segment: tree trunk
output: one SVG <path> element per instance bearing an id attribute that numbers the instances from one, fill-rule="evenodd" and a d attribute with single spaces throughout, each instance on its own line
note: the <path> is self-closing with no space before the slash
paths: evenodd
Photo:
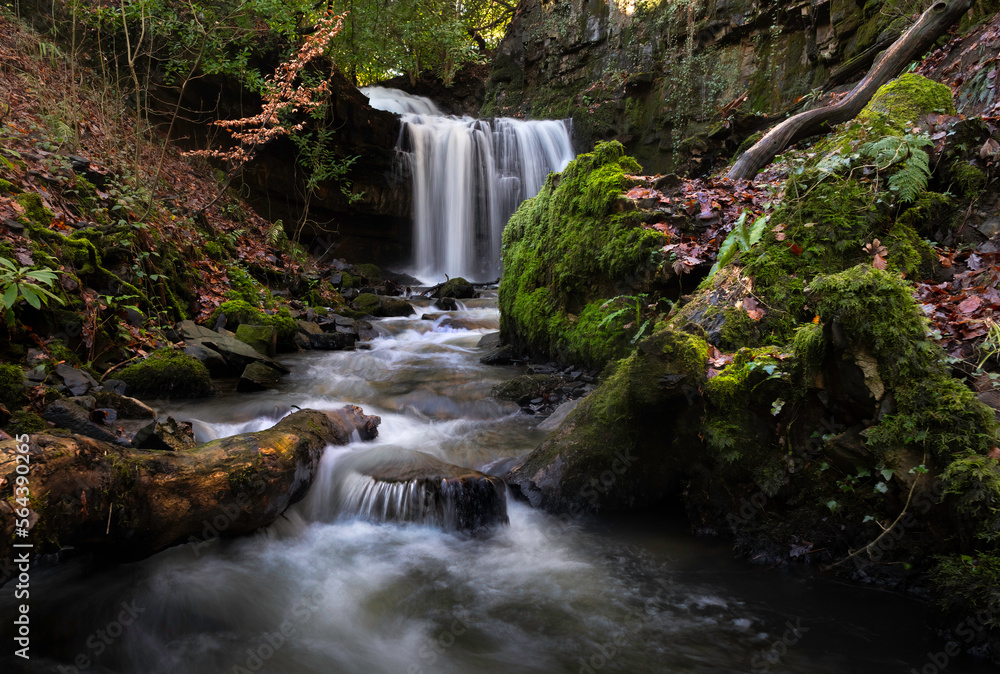
<path id="1" fill-rule="evenodd" d="M 140 559 L 177 544 L 190 543 L 194 554 L 216 537 L 245 534 L 272 523 L 290 505 L 303 497 L 311 484 L 325 446 L 348 444 L 354 431 L 367 440 L 377 434 L 378 417 L 364 415 L 359 407 L 347 406 L 337 413 L 304 409 L 286 417 L 268 430 L 222 438 L 185 451 L 153 451 L 125 448 L 78 435 L 32 434 L 27 455 L 17 450 L 25 445 L 11 440 L 0 442 L 0 585 L 10 574 L 11 543 L 31 543 L 30 554 L 56 552 L 67 547 L 97 551 L 116 558 Z M 29 465 L 30 499 L 14 499 L 18 465 Z M 27 536 L 14 538 L 15 529 L 28 528 Z"/>
<path id="2" fill-rule="evenodd" d="M 898 75 L 905 66 L 928 50 L 938 38 L 972 6 L 972 0 L 948 0 L 936 2 L 877 60 L 872 68 L 844 99 L 830 106 L 809 110 L 789 118 L 774 128 L 738 158 L 726 177 L 735 180 L 750 180 L 778 154 L 792 143 L 854 118 L 870 100 L 880 87 Z"/>

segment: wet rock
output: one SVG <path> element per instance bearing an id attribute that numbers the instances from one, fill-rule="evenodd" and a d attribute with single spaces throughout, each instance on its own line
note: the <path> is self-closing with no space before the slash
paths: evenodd
<path id="1" fill-rule="evenodd" d="M 562 379 L 558 376 L 538 374 L 519 376 L 497 385 L 492 390 L 490 394 L 499 399 L 512 401 L 521 404 L 528 404 L 534 399 L 540 398 L 550 393 L 563 384 Z"/>
<path id="2" fill-rule="evenodd" d="M 263 363 L 282 373 L 288 373 L 289 370 L 276 361 L 260 353 L 248 345 L 232 337 L 215 333 L 210 337 L 195 338 L 189 343 L 200 345 L 220 353 L 226 362 L 225 376 L 239 376 L 248 364 L 255 362 Z"/>
<path id="3" fill-rule="evenodd" d="M 226 376 L 231 369 L 222 354 L 202 344 L 189 344 L 182 349 L 184 353 L 195 358 L 204 364 L 213 377 L 219 377 Z"/>
<path id="4" fill-rule="evenodd" d="M 474 330 L 495 328 L 498 327 L 497 320 L 489 318 L 480 319 L 449 316 L 441 320 L 439 327 L 460 330 Z"/>
<path id="5" fill-rule="evenodd" d="M 128 385 L 125 382 L 118 379 L 103 379 L 101 386 L 104 390 L 118 394 L 123 395 Z"/>
<path id="6" fill-rule="evenodd" d="M 73 396 L 66 399 L 74 403 L 87 410 L 94 410 L 96 403 L 95 397 L 91 396 Z"/>
<path id="7" fill-rule="evenodd" d="M 74 396 L 79 396 L 84 394 L 91 388 L 98 385 L 98 382 L 87 372 L 73 367 L 65 363 L 61 363 L 54 368 L 56 374 Z"/>
<path id="8" fill-rule="evenodd" d="M 180 322 L 175 326 L 175 330 L 180 338 L 187 342 L 201 338 L 211 338 L 217 336 L 216 332 L 206 327 L 197 324 L 190 320 L 185 320 Z"/>
<path id="9" fill-rule="evenodd" d="M 510 345 L 504 345 L 492 349 L 480 358 L 480 362 L 487 365 L 497 365 L 495 366 L 510 365 L 513 361 L 515 355 Z"/>
<path id="10" fill-rule="evenodd" d="M 450 464 L 423 452 L 386 447 L 355 453 L 345 458 L 335 496 L 341 510 L 373 521 L 417 522 L 437 526 L 447 530 L 476 532 L 508 523 L 506 503 L 506 489 L 501 479 L 475 470 Z"/>
<path id="11" fill-rule="evenodd" d="M 434 307 L 442 311 L 455 311 L 458 307 L 457 301 L 452 297 L 442 297 L 435 300 Z"/>
<path id="12" fill-rule="evenodd" d="M 421 320 L 435 321 L 447 315 L 448 314 L 442 313 L 435 313 L 425 313 L 421 316 Z"/>
<path id="13" fill-rule="evenodd" d="M 242 392 L 249 392 L 273 388 L 279 382 L 281 373 L 265 364 L 257 362 L 253 362 L 246 366 L 237 383 L 237 391 Z"/>
<path id="14" fill-rule="evenodd" d="M 90 411 L 68 399 L 54 401 L 46 406 L 42 413 L 42 418 L 60 428 L 101 441 L 131 447 L 142 447 L 147 439 L 153 434 L 155 419 L 124 419 L 118 418 L 110 419 L 108 414 L 93 415 Z"/>
<path id="15" fill-rule="evenodd" d="M 292 341 L 294 347 L 299 350 L 310 350 L 313 348 L 308 335 L 300 332 L 294 335 Z"/>
<path id="16" fill-rule="evenodd" d="M 277 331 L 276 327 L 267 325 L 260 325 L 240 324 L 236 331 L 236 338 L 252 347 L 260 353 L 270 358 L 274 358 L 277 347 Z"/>
<path id="17" fill-rule="evenodd" d="M 322 332 L 319 334 L 312 334 L 308 335 L 311 348 L 319 350 L 350 350 L 355 346 L 356 337 L 353 333 L 335 332 Z"/>
<path id="18" fill-rule="evenodd" d="M 358 335 L 359 339 L 367 341 L 377 338 L 380 334 L 378 332 L 369 321 L 363 320 L 358 320 L 356 323 Z"/>
<path id="19" fill-rule="evenodd" d="M 156 413 L 152 408 L 136 398 L 117 394 L 111 391 L 105 391 L 95 394 L 96 403 L 99 407 L 115 409 L 119 417 L 128 418 L 146 418 L 153 419 L 157 417 Z"/>
<path id="20" fill-rule="evenodd" d="M 536 426 L 540 430 L 555 430 L 572 411 L 579 405 L 583 398 L 578 398 L 566 401 L 557 406 L 553 412 L 543 421 Z"/>
<path id="21" fill-rule="evenodd" d="M 299 333 L 307 335 L 316 334 L 320 334 L 324 331 L 317 323 L 300 319 L 296 321 Z"/>
<path id="22" fill-rule="evenodd" d="M 476 297 L 477 293 L 473 284 L 461 277 L 457 277 L 449 280 L 440 286 L 433 296 L 439 298 L 470 299 Z"/>
<path id="23" fill-rule="evenodd" d="M 392 297 L 384 297 L 380 297 L 380 302 L 374 315 L 381 317 L 403 317 L 413 315 L 415 311 L 412 305 L 405 300 Z"/>
<path id="24" fill-rule="evenodd" d="M 147 448 L 169 451 L 183 451 L 196 446 L 192 424 L 188 422 L 178 422 L 172 417 L 166 417 L 157 420 L 152 438 L 147 443 Z"/>
<path id="25" fill-rule="evenodd" d="M 216 390 L 212 384 L 209 371 L 201 362 L 179 350 L 166 348 L 155 351 L 142 360 L 131 364 L 120 371 L 117 376 L 127 384 L 127 391 L 130 395 L 151 398 L 176 397 L 202 397 L 214 395 Z M 250 347 L 243 345 L 246 349 L 253 351 Z"/>
<path id="26" fill-rule="evenodd" d="M 998 421 L 1000 421 L 1000 391 L 992 390 L 981 392 L 976 395 L 978 400 L 993 409 Z"/>

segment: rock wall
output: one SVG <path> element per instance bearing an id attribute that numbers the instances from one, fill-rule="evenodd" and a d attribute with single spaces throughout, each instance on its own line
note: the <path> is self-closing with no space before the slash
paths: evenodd
<path id="1" fill-rule="evenodd" d="M 482 114 L 573 119 L 578 151 L 588 151 L 597 140 L 619 139 L 649 173 L 682 169 L 703 172 L 728 159 L 743 139 L 770 123 L 767 117 L 812 100 L 826 83 L 846 80 L 865 71 L 874 55 L 865 53 L 868 47 L 892 36 L 918 8 L 893 9 L 910 3 L 821 0 L 773 3 L 744 0 L 693 0 L 687 3 L 649 0 L 522 0 L 494 61 Z"/>

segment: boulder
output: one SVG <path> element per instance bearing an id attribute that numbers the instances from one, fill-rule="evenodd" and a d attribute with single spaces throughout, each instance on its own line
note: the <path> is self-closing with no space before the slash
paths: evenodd
<path id="1" fill-rule="evenodd" d="M 218 333 L 206 327 L 197 324 L 190 320 L 185 320 L 180 322 L 175 326 L 175 330 L 180 338 L 186 342 L 202 338 L 210 338 L 216 336 Z"/>
<path id="2" fill-rule="evenodd" d="M 214 333 L 212 337 L 205 337 L 194 339 L 191 343 L 203 346 L 214 350 L 222 355 L 227 365 L 226 376 L 239 376 L 249 363 L 256 362 L 263 363 L 284 374 L 290 371 L 273 359 L 262 354 L 243 342 L 230 336 Z"/>
<path id="3" fill-rule="evenodd" d="M 268 325 L 262 325 L 240 324 L 237 329 L 235 334 L 237 339 L 249 345 L 262 354 L 270 358 L 274 358 L 277 346 L 277 330 L 274 326 Z"/>
<path id="4" fill-rule="evenodd" d="M 156 421 L 153 437 L 147 442 L 148 448 L 170 451 L 181 451 L 193 448 L 196 445 L 193 432 L 193 425 L 189 422 L 178 422 L 172 417 L 164 417 Z"/>
<path id="5" fill-rule="evenodd" d="M 60 428 L 104 442 L 130 447 L 143 447 L 155 431 L 155 419 L 123 419 L 114 414 L 109 414 L 103 409 L 97 409 L 92 412 L 67 398 L 53 402 L 46 406 L 42 413 L 42 418 Z"/>
<path id="6" fill-rule="evenodd" d="M 634 509 L 649 506 L 664 497 L 679 478 L 678 468 L 687 464 L 687 452 L 696 452 L 699 445 L 686 421 L 699 415 L 691 414 L 701 403 L 699 388 L 704 381 L 708 347 L 701 338 L 667 328 L 644 340 L 630 357 L 618 363 L 613 374 L 575 408 L 539 447 L 522 459 L 506 477 L 508 483 L 536 507 L 558 512 Z"/>
<path id="7" fill-rule="evenodd" d="M 226 376 L 229 367 L 224 357 L 219 352 L 208 347 L 202 344 L 189 344 L 183 348 L 183 352 L 188 355 L 195 358 L 204 364 L 212 377 Z"/>
<path id="8" fill-rule="evenodd" d="M 357 331 L 359 339 L 366 341 L 369 341 L 378 337 L 379 336 L 378 332 L 369 321 L 359 319 L 356 321 Z"/>
<path id="9" fill-rule="evenodd" d="M 452 297 L 440 297 L 434 302 L 434 307 L 442 311 L 455 311 L 458 307 L 456 300 Z"/>
<path id="10" fill-rule="evenodd" d="M 263 363 L 254 362 L 247 365 L 239 379 L 237 385 L 237 391 L 242 392 L 249 392 L 268 389 L 276 386 L 280 378 L 280 373 L 276 370 Z"/>
<path id="11" fill-rule="evenodd" d="M 339 463 L 335 494 L 340 512 L 375 521 L 414 522 L 439 526 L 443 529 L 476 532 L 508 523 L 506 504 L 506 489 L 501 479 L 475 470 L 450 464 L 423 452 L 384 447 L 350 454 Z"/>
<path id="12" fill-rule="evenodd" d="M 61 363 L 55 367 L 55 374 L 61 379 L 73 396 L 79 396 L 84 394 L 91 388 L 99 385 L 97 381 L 87 372 L 73 367 L 65 363 Z"/>
<path id="13" fill-rule="evenodd" d="M 33 435 L 30 446 L 33 496 L 28 517 L 35 554 L 46 554 L 71 547 L 77 550 L 95 550 L 119 559 L 140 559 L 180 543 L 201 544 L 215 537 L 245 534 L 272 523 L 288 506 L 302 498 L 311 484 L 325 446 L 348 444 L 355 426 L 354 412 L 340 413 L 302 410 L 284 418 L 271 429 L 219 439 L 185 451 L 155 452 L 125 448 L 83 436 Z M 14 497 L 18 442 L 0 440 L 0 503 Z M 11 559 L 14 518 L 3 517 L 0 534 L 0 563 Z"/>
<path id="14" fill-rule="evenodd" d="M 317 323 L 299 319 L 296 323 L 299 333 L 308 335 L 315 334 L 319 334 L 323 332 L 322 328 Z"/>
<path id="15" fill-rule="evenodd" d="M 476 297 L 477 293 L 472 283 L 461 277 L 457 277 L 447 281 L 439 287 L 433 296 L 439 298 L 470 299 Z"/>
<path id="16" fill-rule="evenodd" d="M 321 350 L 349 350 L 353 348 L 357 338 L 353 333 L 347 333 L 336 331 L 317 334 L 312 334 L 308 335 L 311 348 Z"/>

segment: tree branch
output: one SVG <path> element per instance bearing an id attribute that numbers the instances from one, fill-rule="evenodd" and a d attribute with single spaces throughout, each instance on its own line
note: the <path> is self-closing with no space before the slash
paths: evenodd
<path id="1" fill-rule="evenodd" d="M 793 116 L 775 127 L 753 146 L 741 155 L 727 175 L 731 180 L 750 180 L 778 154 L 790 145 L 831 126 L 854 118 L 871 99 L 880 87 L 898 75 L 911 61 L 920 56 L 972 6 L 972 0 L 942 0 L 935 3 L 890 47 L 877 59 L 869 72 L 844 99 L 830 106 L 809 110 Z"/>

